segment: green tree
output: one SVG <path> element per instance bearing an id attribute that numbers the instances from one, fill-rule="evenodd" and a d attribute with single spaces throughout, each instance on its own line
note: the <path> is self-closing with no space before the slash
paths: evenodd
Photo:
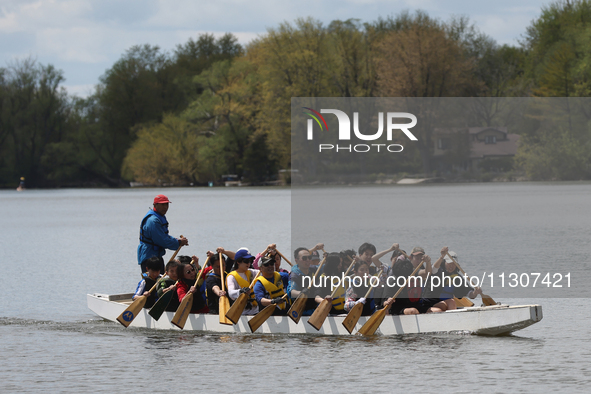
<path id="1" fill-rule="evenodd" d="M 200 142 L 194 126 L 188 122 L 172 115 L 165 115 L 162 122 L 154 125 L 141 127 L 138 131 L 138 137 L 130 149 L 123 164 L 123 172 L 126 178 L 151 185 L 182 185 L 196 182 L 199 178 L 199 162 L 198 157 Z"/>
<path id="2" fill-rule="evenodd" d="M 393 25 L 398 28 L 384 34 L 377 47 L 378 57 L 377 61 L 378 87 L 380 94 L 387 97 L 425 98 L 430 97 L 450 97 L 467 95 L 479 83 L 473 77 L 473 59 L 467 57 L 458 32 L 436 20 L 427 17 L 424 13 L 418 12 L 412 20 L 404 13 L 399 22 Z M 409 100 L 411 113 L 421 114 L 423 121 L 414 128 L 421 137 L 417 142 L 424 173 L 430 173 L 432 169 L 431 163 L 433 153 L 432 132 L 434 127 L 443 127 L 428 121 L 436 108 L 435 101 Z"/>
<path id="3" fill-rule="evenodd" d="M 47 179 L 42 163 L 48 147 L 52 144 L 61 142 L 68 131 L 69 102 L 65 90 L 59 86 L 64 81 L 63 73 L 50 65 L 44 66 L 29 58 L 22 61 L 17 61 L 5 69 L 0 69 L 0 148 L 2 164 L 1 183 L 15 182 L 21 176 L 25 176 L 29 186 L 43 185 Z"/>

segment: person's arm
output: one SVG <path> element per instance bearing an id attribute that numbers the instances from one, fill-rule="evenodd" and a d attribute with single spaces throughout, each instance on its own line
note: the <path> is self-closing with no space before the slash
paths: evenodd
<path id="1" fill-rule="evenodd" d="M 189 290 L 187 285 L 182 282 L 179 282 L 178 286 L 177 284 L 177 295 L 180 303 L 183 299 L 186 295 L 188 290 Z"/>
<path id="2" fill-rule="evenodd" d="M 180 244 L 178 240 L 171 236 L 164 231 L 164 228 L 160 222 L 160 221 L 155 215 L 151 215 L 147 220 L 146 225 L 149 229 L 152 240 L 155 244 L 160 246 L 166 249 L 173 250 L 177 250 Z"/>
<path id="3" fill-rule="evenodd" d="M 294 299 L 298 297 L 301 291 L 300 286 L 301 279 L 301 275 L 292 271 L 289 278 L 290 298 Z"/>
<path id="4" fill-rule="evenodd" d="M 433 272 L 438 272 L 440 266 L 444 261 L 445 256 L 448 251 L 448 247 L 446 246 L 441 249 L 441 256 L 437 259 L 433 265 Z"/>
<path id="5" fill-rule="evenodd" d="M 227 291 L 229 296 L 232 300 L 236 300 L 238 297 L 240 293 L 240 289 L 241 289 L 236 279 L 232 275 L 228 275 L 226 279 L 227 285 Z"/>
<path id="6" fill-rule="evenodd" d="M 135 292 L 132 298 L 132 300 L 134 300 L 143 295 L 144 295 L 145 284 L 146 284 L 145 280 L 143 278 L 138 284 Z"/>
<path id="7" fill-rule="evenodd" d="M 377 267 L 381 266 L 384 264 L 379 260 L 386 254 L 392 252 L 399 249 L 399 245 L 398 243 L 394 243 L 390 248 L 381 252 L 377 253 L 376 254 L 372 256 L 372 261 L 375 265 Z"/>
<path id="8" fill-rule="evenodd" d="M 315 251 L 319 251 L 324 249 L 324 244 L 322 243 L 317 243 L 313 248 L 308 250 L 310 254 L 314 253 Z"/>
<path id="9" fill-rule="evenodd" d="M 235 252 L 227 250 L 226 250 L 222 247 L 218 247 L 216 250 L 217 253 L 221 253 L 225 255 L 229 258 L 233 260 L 234 260 L 235 254 Z"/>
<path id="10" fill-rule="evenodd" d="M 260 268 L 258 264 L 260 260 L 263 255 L 263 254 L 260 253 L 256 255 L 252 265 L 253 268 L 258 270 Z"/>
<path id="11" fill-rule="evenodd" d="M 472 299 L 476 298 L 476 296 L 480 294 L 481 295 L 483 294 L 482 289 L 479 287 L 475 287 L 474 289 L 469 292 L 468 293 L 468 297 Z"/>
<path id="12" fill-rule="evenodd" d="M 424 255 L 423 262 L 424 264 L 425 262 L 425 268 L 419 270 L 417 276 L 421 276 L 425 280 L 429 274 L 430 275 L 432 272 L 431 258 L 427 255 Z"/>
<path id="13" fill-rule="evenodd" d="M 212 287 L 212 291 L 219 297 L 221 297 L 228 294 L 226 292 L 221 290 L 220 286 L 216 285 Z"/>
<path id="14" fill-rule="evenodd" d="M 256 301 L 258 305 L 262 305 L 262 300 L 265 296 L 266 294 L 266 290 L 263 284 L 259 281 L 258 280 L 253 289 L 255 296 Z"/>

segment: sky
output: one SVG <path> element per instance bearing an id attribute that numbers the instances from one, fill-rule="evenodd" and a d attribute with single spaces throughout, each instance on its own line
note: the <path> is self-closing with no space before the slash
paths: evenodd
<path id="1" fill-rule="evenodd" d="M 518 0 L 499 0 L 495 1 L 475 0 L 254 0 L 218 0 L 212 1 L 188 0 L 0 0 L 0 67 L 9 67 L 17 61 L 31 57 L 41 64 L 50 64 L 64 72 L 65 81 L 62 85 L 71 93 L 82 97 L 91 95 L 100 78 L 131 46 L 146 44 L 157 45 L 164 51 L 172 52 L 176 46 L 205 33 L 213 33 L 216 37 L 230 31 L 244 44 L 283 22 L 292 22 L 299 17 L 313 17 L 326 25 L 335 20 L 359 19 L 363 22 L 372 22 L 381 17 L 396 16 L 402 11 L 425 11 L 432 17 L 447 21 L 453 16 L 467 16 L 478 29 L 502 44 L 516 45 L 532 21 L 540 15 L 541 7 L 550 1 Z"/>

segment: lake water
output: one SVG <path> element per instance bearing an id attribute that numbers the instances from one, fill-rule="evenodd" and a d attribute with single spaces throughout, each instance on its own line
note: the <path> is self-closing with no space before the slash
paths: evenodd
<path id="1" fill-rule="evenodd" d="M 332 207 L 319 201 L 332 201 L 344 191 L 338 188 L 297 192 L 279 188 L 209 188 L 164 189 L 0 191 L 0 202 L 3 206 L 0 257 L 5 293 L 0 299 L 0 392 L 135 392 L 139 391 L 212 392 L 246 391 L 303 392 L 587 392 L 591 379 L 591 329 L 586 311 L 587 297 L 586 275 L 589 271 L 591 251 L 590 183 L 513 183 L 346 189 L 346 194 L 361 195 L 377 207 L 389 200 L 396 202 L 397 211 L 367 218 L 367 224 L 352 214 L 353 224 L 335 235 L 324 216 Z M 133 291 L 139 279 L 136 252 L 139 223 L 157 193 L 165 193 L 172 201 L 168 215 L 172 235 L 186 235 L 190 243 L 181 253 L 203 256 L 205 251 L 220 246 L 234 250 L 244 246 L 256 253 L 273 241 L 287 257 L 304 237 L 298 234 L 292 246 L 292 232 L 299 232 L 303 216 L 313 214 L 308 231 L 331 252 L 358 246 L 360 242 L 371 241 L 382 251 L 395 241 L 407 250 L 420 243 L 433 257 L 444 244 L 457 251 L 465 271 L 479 275 L 486 268 L 574 272 L 570 292 L 523 292 L 523 298 L 510 298 L 497 286 L 487 292 L 499 302 L 543 304 L 543 321 L 508 337 L 483 337 L 468 335 L 416 335 L 368 338 L 291 335 L 226 335 L 192 332 L 165 332 L 128 328 L 98 318 L 86 306 L 86 293 L 120 293 Z M 387 222 L 392 231 L 385 233 L 380 223 Z"/>

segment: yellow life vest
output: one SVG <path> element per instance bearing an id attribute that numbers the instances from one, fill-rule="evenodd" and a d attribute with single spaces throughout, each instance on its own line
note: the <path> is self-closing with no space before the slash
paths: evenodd
<path id="1" fill-rule="evenodd" d="M 234 277 L 241 288 L 247 287 L 251 287 L 250 286 L 252 280 L 251 273 L 251 271 L 247 269 L 246 274 L 248 281 L 245 280 L 237 271 L 233 271 L 228 274 Z M 254 291 L 251 291 L 249 299 L 250 304 L 254 307 L 258 305 L 255 296 Z"/>
<path id="2" fill-rule="evenodd" d="M 342 285 L 343 284 L 339 284 L 332 301 L 332 306 L 335 310 L 342 311 L 344 310 L 345 298 L 345 290 Z M 321 276 L 325 276 L 324 272 Z"/>
<path id="3" fill-rule="evenodd" d="M 262 283 L 266 290 L 269 294 L 269 298 L 271 299 L 284 296 L 286 294 L 284 289 L 283 282 L 281 276 L 278 272 L 274 272 L 273 282 L 265 278 L 261 275 L 256 279 Z M 290 303 L 289 297 L 286 297 L 286 302 L 281 303 L 276 305 L 279 309 L 283 310 L 287 309 Z"/>

